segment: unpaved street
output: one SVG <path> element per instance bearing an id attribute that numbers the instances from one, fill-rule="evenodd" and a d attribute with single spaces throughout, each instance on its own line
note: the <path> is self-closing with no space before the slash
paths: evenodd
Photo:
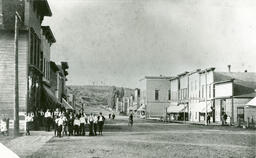
<path id="1" fill-rule="evenodd" d="M 131 128 L 127 126 L 127 122 L 124 118 L 117 120 L 107 120 L 105 128 L 105 132 L 103 136 L 89 137 L 90 136 L 80 137 L 68 137 L 58 138 L 54 137 L 39 150 L 30 157 L 34 157 L 83 157 L 148 157 L 210 157 L 255 157 L 256 133 L 253 131 L 229 127 L 221 127 L 211 126 L 207 127 L 203 126 L 192 125 L 174 124 L 158 123 L 154 121 L 135 120 L 135 126 Z"/>

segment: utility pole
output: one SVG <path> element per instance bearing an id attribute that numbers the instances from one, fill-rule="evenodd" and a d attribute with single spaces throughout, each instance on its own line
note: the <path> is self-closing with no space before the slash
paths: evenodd
<path id="1" fill-rule="evenodd" d="M 207 70 L 205 70 L 205 103 L 206 107 L 205 112 L 205 125 L 207 125 Z"/>
<path id="2" fill-rule="evenodd" d="M 19 134 L 19 86 L 18 69 L 18 39 L 19 29 L 18 22 L 21 21 L 21 18 L 18 12 L 16 12 L 15 17 L 15 24 L 14 45 L 15 61 L 15 97 L 14 114 L 14 136 L 18 136 Z"/>

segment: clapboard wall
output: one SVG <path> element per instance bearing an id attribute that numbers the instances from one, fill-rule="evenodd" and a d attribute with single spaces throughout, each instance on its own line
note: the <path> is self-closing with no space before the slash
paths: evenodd
<path id="1" fill-rule="evenodd" d="M 6 115 L 11 119 L 13 118 L 13 113 L 15 101 L 15 63 L 14 40 L 14 31 L 0 30 L 0 89 L 1 87 L 0 94 L 0 117 L 2 117 L 4 113 Z M 28 65 L 27 67 L 28 49 L 28 32 L 26 31 L 21 31 L 19 37 L 19 73 L 19 103 L 20 111 L 24 111 L 26 110 L 27 90 L 27 73 Z"/>

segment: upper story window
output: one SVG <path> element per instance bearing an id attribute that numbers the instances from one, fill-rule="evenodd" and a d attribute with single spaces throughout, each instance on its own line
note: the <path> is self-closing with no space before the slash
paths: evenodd
<path id="1" fill-rule="evenodd" d="M 201 97 L 204 98 L 204 85 L 202 85 Z"/>
<path id="2" fill-rule="evenodd" d="M 171 100 L 171 90 L 168 90 L 168 100 Z"/>
<path id="3" fill-rule="evenodd" d="M 159 90 L 155 90 L 155 100 L 159 100 Z"/>
<path id="4" fill-rule="evenodd" d="M 211 86 L 210 84 L 208 90 L 209 88 L 209 98 L 211 98 Z"/>

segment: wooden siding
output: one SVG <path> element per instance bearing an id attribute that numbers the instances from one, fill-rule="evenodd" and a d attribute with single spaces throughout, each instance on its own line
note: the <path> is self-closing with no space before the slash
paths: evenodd
<path id="1" fill-rule="evenodd" d="M 0 0 L 0 24 L 4 23 L 3 22 L 3 17 L 2 6 L 3 8 L 2 4 L 2 0 Z"/>
<path id="2" fill-rule="evenodd" d="M 13 119 L 13 109 L 15 101 L 15 95 L 14 97 L 15 87 L 15 68 L 14 63 L 15 65 L 14 42 L 14 36 L 13 32 L 8 31 L 4 30 L 6 31 L 0 31 L 1 36 L 0 37 L 0 85 L 1 89 L 0 94 L 0 115 L 3 114 L 7 114 L 9 118 Z M 20 111 L 25 111 L 26 109 L 27 87 L 27 51 L 28 53 L 27 44 L 27 33 L 23 32 L 24 33 L 20 33 L 19 40 L 19 101 Z"/>

